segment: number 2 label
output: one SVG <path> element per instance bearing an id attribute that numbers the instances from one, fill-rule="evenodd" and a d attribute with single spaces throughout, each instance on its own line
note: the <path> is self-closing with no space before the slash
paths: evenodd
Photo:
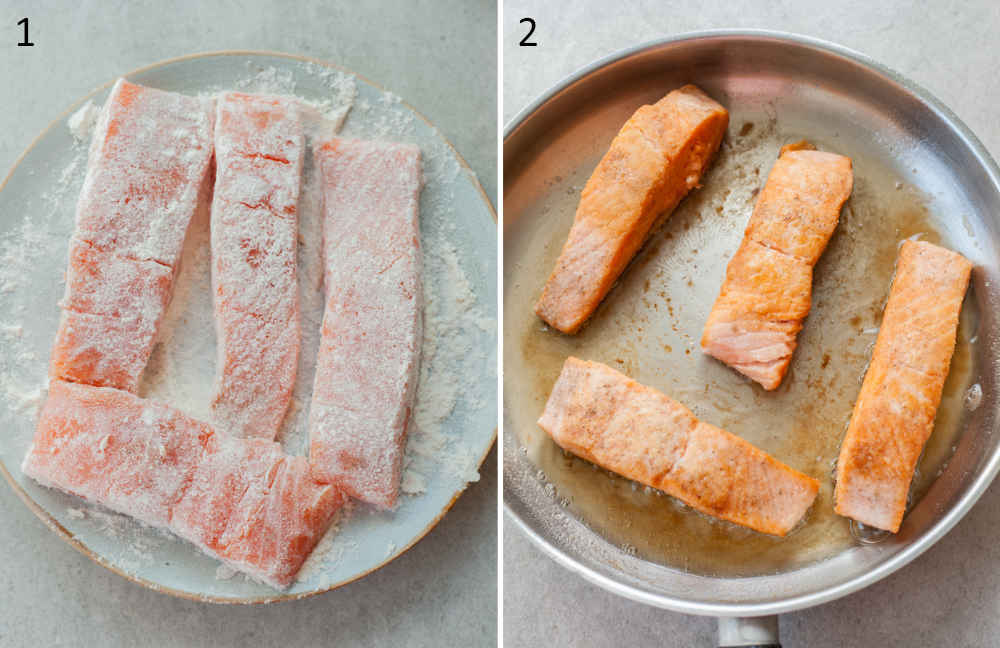
<path id="1" fill-rule="evenodd" d="M 537 46 L 537 42 L 531 42 L 528 40 L 532 35 L 536 27 L 534 19 L 525 17 L 519 21 L 520 24 L 527 23 L 529 24 L 529 29 L 518 45 L 528 47 Z"/>

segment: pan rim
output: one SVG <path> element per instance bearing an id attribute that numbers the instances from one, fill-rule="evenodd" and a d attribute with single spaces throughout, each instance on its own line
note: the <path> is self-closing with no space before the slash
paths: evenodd
<path id="1" fill-rule="evenodd" d="M 568 555 L 540 534 L 507 501 L 508 488 L 504 487 L 504 513 L 540 549 L 557 563 L 604 589 L 634 601 L 683 613 L 712 616 L 763 616 L 804 609 L 840 598 L 871 585 L 908 564 L 933 545 L 957 524 L 980 498 L 1000 471 L 1000 451 L 994 451 L 965 492 L 945 515 L 913 542 L 872 569 L 845 582 L 822 587 L 812 592 L 766 602 L 732 603 L 713 603 L 688 599 L 680 596 L 656 593 L 608 576 Z M 1000 168 L 979 139 L 954 112 L 920 85 L 862 53 L 822 39 L 779 30 L 722 28 L 687 32 L 651 40 L 613 52 L 582 67 L 564 78 L 530 102 L 503 127 L 504 144 L 537 111 L 575 83 L 610 65 L 653 49 L 688 41 L 737 38 L 752 41 L 774 41 L 802 46 L 841 57 L 870 70 L 903 88 L 925 106 L 961 140 L 988 176 L 994 188 L 1000 193 Z"/>

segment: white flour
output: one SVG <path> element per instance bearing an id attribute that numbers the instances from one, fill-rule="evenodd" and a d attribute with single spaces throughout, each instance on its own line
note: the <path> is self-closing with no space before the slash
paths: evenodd
<path id="1" fill-rule="evenodd" d="M 462 482 L 478 481 L 479 446 L 466 445 L 454 420 L 464 421 L 491 404 L 469 395 L 468 384 L 495 383 L 495 363 L 488 363 L 495 346 L 494 305 L 478 298 L 463 268 L 477 261 L 460 262 L 462 252 L 453 243 L 456 226 L 453 183 L 464 172 L 443 140 L 435 138 L 435 145 L 422 147 L 425 186 L 421 201 L 421 225 L 424 254 L 424 338 L 420 385 L 406 452 L 402 491 L 418 498 L 437 477 L 461 478 Z M 47 356 L 58 320 L 57 300 L 63 289 L 67 247 L 74 225 L 74 209 L 85 171 L 88 144 L 99 108 L 88 102 L 66 121 L 76 142 L 56 182 L 0 241 L 0 339 L 6 348 L 0 359 L 0 401 L 10 412 L 34 420 L 47 388 Z M 298 265 L 302 336 L 299 368 L 292 403 L 278 438 L 288 452 L 303 455 L 307 445 L 307 421 L 323 310 L 320 206 L 311 152 L 312 141 L 334 133 L 343 123 L 345 136 L 406 141 L 414 138 L 414 118 L 396 96 L 386 93 L 378 102 L 356 101 L 358 93 L 353 76 L 313 63 L 302 63 L 306 72 L 322 79 L 330 98 L 319 102 L 302 100 L 315 119 L 307 122 L 308 143 L 299 208 Z M 214 321 L 211 298 L 207 208 L 194 216 L 183 251 L 172 300 L 139 391 L 141 395 L 162 400 L 199 419 L 208 420 L 215 366 Z M 71 518 L 100 520 L 104 532 L 121 540 L 120 564 L 136 570 L 149 562 L 150 531 L 123 517 L 79 501 L 68 514 Z M 308 560 L 299 578 L 318 578 L 358 546 L 355 541 L 338 541 L 337 531 L 350 525 L 350 517 L 374 515 L 366 506 L 346 510 Z M 296 95 L 296 77 L 286 69 L 248 67 L 247 76 L 230 87 L 241 91 Z M 218 579 L 231 578 L 230 570 L 219 568 Z M 491 375 L 484 376 L 482 366 L 489 365 Z M 34 313 L 45 313 L 42 323 Z M 391 542 L 387 556 L 396 550 Z"/>
<path id="2" fill-rule="evenodd" d="M 328 531 L 316 546 L 301 568 L 299 575 L 300 580 L 322 579 L 332 566 L 338 563 L 343 558 L 345 554 L 357 548 L 357 542 L 350 540 L 346 540 L 338 533 L 342 526 L 353 514 L 355 507 L 353 502 L 348 502 L 342 510 L 337 513 Z"/>
<path id="3" fill-rule="evenodd" d="M 70 116 L 67 121 L 67 125 L 74 137 L 79 141 L 85 142 L 89 141 L 91 132 L 100 114 L 100 107 L 94 105 L 92 101 L 87 100 L 84 105 Z"/>

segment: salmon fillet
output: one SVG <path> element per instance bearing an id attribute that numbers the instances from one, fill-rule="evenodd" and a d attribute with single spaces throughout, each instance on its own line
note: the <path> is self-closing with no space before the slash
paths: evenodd
<path id="1" fill-rule="evenodd" d="M 136 317 L 122 318 L 63 310 L 50 361 L 50 378 L 101 386 L 115 386 L 133 393 L 137 390 L 140 378 L 148 362 L 156 336 L 159 319 L 153 322 Z"/>
<path id="2" fill-rule="evenodd" d="M 658 215 L 665 219 L 690 190 L 697 186 L 703 173 L 720 145 L 728 125 L 728 112 L 694 85 L 687 85 L 671 92 L 655 104 L 642 106 L 624 125 L 586 184 L 567 240 L 535 308 L 536 314 L 554 328 L 565 333 L 575 333 L 593 313 L 654 228 Z"/>
<path id="3" fill-rule="evenodd" d="M 336 488 L 315 482 L 305 458 L 285 456 L 279 444 L 265 439 L 243 439 L 215 433 L 212 428 L 166 405 L 117 389 L 96 387 L 54 380 L 40 415 L 36 435 L 22 466 L 23 472 L 43 485 L 60 489 L 152 525 L 168 529 L 226 563 L 260 581 L 281 589 L 289 585 L 345 500 Z"/>
<path id="4" fill-rule="evenodd" d="M 743 242 L 728 265 L 722 287 L 707 321 L 701 342 L 703 350 L 770 390 L 777 389 L 786 373 L 797 343 L 797 336 L 811 307 L 812 273 L 838 223 L 840 211 L 853 190 L 852 160 L 840 155 L 812 150 L 799 150 L 786 147 L 776 162 L 758 199 L 745 232 Z"/>
<path id="5" fill-rule="evenodd" d="M 99 118 L 90 149 L 87 172 L 77 208 L 77 237 L 95 247 L 130 259 L 153 260 L 172 268 L 177 264 L 191 217 L 194 212 L 213 152 L 211 101 L 133 84 L 120 79 L 113 88 Z"/>
<path id="6" fill-rule="evenodd" d="M 657 390 L 645 386 L 602 364 L 568 357 L 538 423 L 563 449 L 609 470 L 670 494 L 703 513 L 768 534 L 784 536 L 801 520 L 817 495 L 819 482 L 783 464 L 737 436 L 698 420 L 687 408 Z"/>
<path id="7" fill-rule="evenodd" d="M 190 220 L 204 189 L 212 154 L 211 102 L 119 81 L 115 85 L 101 113 L 89 153 L 87 172 L 77 207 L 75 236 L 71 239 L 62 319 L 51 357 L 50 373 L 53 378 L 136 391 L 171 295 L 173 276 Z"/>
<path id="8" fill-rule="evenodd" d="M 336 511 L 341 508 L 345 500 L 343 493 L 334 486 L 319 483 L 315 480 L 305 457 L 297 457 L 284 454 L 279 444 L 267 439 L 255 438 L 245 439 L 216 434 L 216 442 L 195 470 L 189 487 L 173 511 L 171 530 L 210 554 L 259 581 L 280 589 L 290 585 L 306 559 L 328 528 Z"/>
<path id="9" fill-rule="evenodd" d="M 417 384 L 422 335 L 422 310 L 421 257 L 418 216 L 421 181 L 420 150 L 409 145 L 333 138 L 318 149 L 317 156 L 322 168 L 324 192 L 324 243 L 326 302 L 310 415 L 310 462 L 318 479 L 339 485 L 354 497 L 383 509 L 393 508 L 397 497 L 405 438 Z"/>
<path id="10" fill-rule="evenodd" d="M 303 127 L 296 102 L 284 98 L 226 92 L 217 101 L 215 132 L 216 177 L 211 216 L 212 275 L 218 351 L 216 386 L 212 402 L 213 422 L 221 429 L 240 437 L 275 438 L 289 405 L 296 374 L 300 340 L 296 264 L 297 212 L 304 147 Z"/>
<path id="11" fill-rule="evenodd" d="M 169 524 L 171 515 L 212 437 L 211 429 L 160 403 L 142 400 L 130 393 L 112 388 L 101 388 L 55 380 L 50 383 L 48 396 L 41 410 L 35 438 L 22 467 L 24 473 L 44 485 L 66 491 L 153 525 L 163 527 Z"/>
<path id="12" fill-rule="evenodd" d="M 929 243 L 908 240 L 901 245 L 896 271 L 869 367 L 866 373 L 839 456 L 836 475 L 835 512 L 868 525 L 895 533 L 899 530 L 906 507 L 909 488 L 918 459 L 931 433 L 955 346 L 960 311 L 973 265 L 957 253 Z"/>

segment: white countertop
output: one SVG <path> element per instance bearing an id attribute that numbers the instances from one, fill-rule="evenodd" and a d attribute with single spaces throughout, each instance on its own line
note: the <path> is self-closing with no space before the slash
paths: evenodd
<path id="1" fill-rule="evenodd" d="M 1000 156 L 1000 123 L 996 106 L 1000 85 L 997 63 L 1000 58 L 1000 5 L 990 2 L 865 2 L 763 1 L 716 3 L 686 3 L 662 0 L 613 2 L 580 0 L 571 3 L 513 0 L 504 2 L 503 116 L 505 124 L 528 103 L 566 75 L 603 56 L 644 41 L 681 32 L 715 28 L 762 28 L 795 32 L 836 42 L 868 55 L 919 83 L 950 107 L 974 131 L 995 157 Z M 782 642 L 787 647 L 892 646 L 996 646 L 1000 639 L 1000 544 L 994 539 L 1000 526 L 1000 489 L 995 484 L 961 522 L 929 551 L 897 573 L 859 593 L 825 605 L 780 617 Z M 641 605 L 610 594 L 562 568 L 538 551 L 508 519 L 504 524 L 504 637 L 506 646 L 715 646 L 715 621 Z M 526 27 L 518 22 L 523 16 L 536 19 L 535 48 L 517 47 Z"/>
<path id="2" fill-rule="evenodd" d="M 428 117 L 467 160 L 496 204 L 496 14 L 493 2 L 454 0 L 405 4 L 392 1 L 338 2 L 305 1 L 140 2 L 0 2 L 0 98 L 0 173 L 5 174 L 36 135 L 75 100 L 110 79 L 141 66 L 184 54 L 225 49 L 264 49 L 304 55 L 335 62 L 392 90 Z M 339 590 L 302 601 L 250 607 L 195 603 L 147 590 L 95 564 L 60 539 L 29 511 L 5 483 L 0 486 L 0 646 L 321 646 L 495 646 L 496 628 L 496 450 L 481 467 L 482 480 L 470 486 L 442 522 L 411 550 L 381 570 Z M 15 47 L 22 34 L 15 22 L 28 15 L 34 47 Z"/>

